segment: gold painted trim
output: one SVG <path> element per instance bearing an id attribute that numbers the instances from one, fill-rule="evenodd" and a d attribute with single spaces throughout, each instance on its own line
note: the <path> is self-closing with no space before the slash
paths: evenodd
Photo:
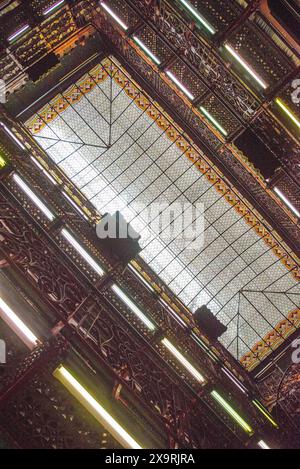
<path id="1" fill-rule="evenodd" d="M 240 360 L 241 363 L 247 371 L 251 371 L 264 359 L 271 354 L 273 350 L 283 343 L 284 339 L 288 338 L 295 330 L 295 328 L 300 328 L 300 309 L 295 309 L 288 314 L 287 318 L 280 321 L 273 330 L 268 333 L 262 340 L 258 342 L 252 347 L 251 351 L 244 355 Z"/>

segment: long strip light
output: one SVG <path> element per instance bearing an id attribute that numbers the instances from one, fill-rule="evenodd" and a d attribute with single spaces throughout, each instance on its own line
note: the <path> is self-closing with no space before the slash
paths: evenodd
<path id="1" fill-rule="evenodd" d="M 239 415 L 217 391 L 213 390 L 211 393 L 211 395 L 225 410 L 247 433 L 251 435 L 253 434 L 253 430 L 243 418 Z"/>
<path id="2" fill-rule="evenodd" d="M 188 89 L 181 83 L 171 71 L 167 71 L 166 73 L 170 78 L 178 87 L 179 88 L 187 95 L 189 99 L 193 101 L 195 98 L 192 93 L 190 93 Z"/>
<path id="3" fill-rule="evenodd" d="M 48 15 L 58 8 L 63 4 L 65 0 L 61 0 L 57 2 L 53 5 L 47 9 L 43 11 L 43 15 L 46 16 Z"/>
<path id="4" fill-rule="evenodd" d="M 115 284 L 111 287 L 114 292 L 129 308 L 148 328 L 149 330 L 153 331 L 157 328 L 155 326 L 145 315 L 134 303 L 116 284 Z"/>
<path id="5" fill-rule="evenodd" d="M 241 391 L 245 394 L 247 394 L 247 390 L 246 389 L 234 375 L 228 370 L 224 367 L 222 367 L 222 372 L 227 375 L 227 376 Z"/>
<path id="6" fill-rule="evenodd" d="M 154 288 L 153 288 L 149 282 L 147 282 L 145 278 L 130 264 L 128 264 L 128 267 L 139 279 L 151 292 L 155 292 Z"/>
<path id="7" fill-rule="evenodd" d="M 14 312 L 0 296 L 0 315 L 2 318 L 16 333 L 30 349 L 34 348 L 38 344 L 39 340 L 34 334 L 18 316 Z"/>
<path id="8" fill-rule="evenodd" d="M 269 413 L 262 405 L 259 401 L 255 400 L 252 400 L 252 402 L 257 408 L 270 422 L 274 427 L 278 429 L 279 428 L 278 424 L 274 421 L 272 417 Z"/>
<path id="9" fill-rule="evenodd" d="M 158 65 L 161 63 L 160 61 L 152 52 L 140 39 L 135 36 L 133 36 L 134 41 L 140 46 L 153 61 Z"/>
<path id="10" fill-rule="evenodd" d="M 205 107 L 201 106 L 200 105 L 200 110 L 223 135 L 226 136 L 228 135 L 227 131 L 223 128 L 215 118 L 207 111 Z"/>
<path id="11" fill-rule="evenodd" d="M 9 37 L 8 36 L 8 41 L 11 42 L 12 42 L 24 33 L 29 29 L 30 29 L 30 26 L 28 25 L 26 25 L 20 29 L 14 33 L 14 34 Z"/>
<path id="12" fill-rule="evenodd" d="M 39 168 L 52 183 L 53 185 L 57 185 L 57 183 L 53 177 L 49 174 L 39 162 L 38 160 L 37 160 L 32 156 L 31 155 L 31 159 L 35 165 Z"/>
<path id="13" fill-rule="evenodd" d="M 19 175 L 15 174 L 14 173 L 13 178 L 14 180 L 22 190 L 34 203 L 44 214 L 50 221 L 53 221 L 55 217 L 54 215 L 48 208 L 36 195 L 25 182 L 21 179 Z"/>
<path id="14" fill-rule="evenodd" d="M 283 102 L 281 99 L 277 98 L 276 99 L 275 101 L 280 107 L 287 115 L 296 125 L 299 129 L 300 127 L 300 122 L 296 117 L 288 108 Z"/>
<path id="15" fill-rule="evenodd" d="M 101 5 L 112 17 L 125 31 L 129 28 L 128 27 L 113 11 L 103 2 L 101 2 Z"/>
<path id="16" fill-rule="evenodd" d="M 226 367 L 222 366 L 221 369 L 224 374 L 226 374 L 229 379 L 245 394 L 249 393 L 248 392 L 246 388 L 235 376 L 231 371 L 226 368 Z M 191 335 L 193 338 L 208 355 L 209 355 L 211 359 L 217 363 L 220 362 L 218 358 L 194 332 L 192 332 Z"/>
<path id="17" fill-rule="evenodd" d="M 169 311 L 176 321 L 180 323 L 184 328 L 187 328 L 187 324 L 185 322 L 171 307 L 164 299 L 160 298 L 159 299 L 160 303 Z"/>
<path id="18" fill-rule="evenodd" d="M 274 191 L 284 202 L 293 212 L 299 219 L 300 217 L 300 213 L 296 208 L 285 196 L 277 187 L 274 187 Z"/>
<path id="19" fill-rule="evenodd" d="M 85 220 L 89 221 L 89 219 L 81 209 L 71 198 L 67 193 L 63 191 L 62 193 L 64 196 L 75 209 Z"/>
<path id="20" fill-rule="evenodd" d="M 168 339 L 164 338 L 162 341 L 163 344 L 173 355 L 190 373 L 195 379 L 201 383 L 204 383 L 205 381 L 204 377 L 201 374 L 182 354 L 178 351 Z"/>
<path id="21" fill-rule="evenodd" d="M 0 124 L 3 128 L 6 133 L 10 136 L 21 149 L 23 150 L 27 149 L 25 147 L 15 135 L 4 123 L 0 122 Z"/>
<path id="22" fill-rule="evenodd" d="M 192 337 L 202 349 L 203 350 L 211 357 L 211 359 L 217 363 L 219 362 L 219 360 L 218 358 L 201 339 L 193 332 L 191 334 Z"/>
<path id="23" fill-rule="evenodd" d="M 101 276 L 105 273 L 101 266 L 93 259 L 90 255 L 77 241 L 67 229 L 63 228 L 61 232 L 64 237 L 73 247 L 81 256 L 95 271 L 97 273 Z"/>
<path id="24" fill-rule="evenodd" d="M 264 80 L 257 75 L 257 74 L 241 56 L 228 44 L 224 44 L 226 49 L 244 68 L 257 82 L 263 89 L 267 89 L 268 85 Z"/>
<path id="25" fill-rule="evenodd" d="M 62 364 L 61 366 L 56 369 L 53 374 L 69 391 L 97 420 L 99 422 L 105 427 L 120 444 L 126 448 L 133 449 L 143 449 L 129 434 L 104 408 L 74 377 Z"/>
<path id="26" fill-rule="evenodd" d="M 7 163 L 4 158 L 0 155 L 0 169 L 4 168 L 7 164 Z"/>
<path id="27" fill-rule="evenodd" d="M 258 445 L 261 449 L 272 449 L 262 440 L 261 440 L 257 443 Z"/>
<path id="28" fill-rule="evenodd" d="M 215 29 L 200 15 L 198 11 L 185 0 L 179 0 L 193 15 L 211 34 L 215 34 Z"/>

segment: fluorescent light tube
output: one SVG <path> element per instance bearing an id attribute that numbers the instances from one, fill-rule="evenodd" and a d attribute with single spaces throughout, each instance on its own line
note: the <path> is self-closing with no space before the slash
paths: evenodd
<path id="1" fill-rule="evenodd" d="M 101 276 L 105 273 L 104 271 L 100 266 L 90 255 L 77 241 L 72 235 L 69 231 L 64 228 L 63 228 L 61 232 L 64 237 L 74 248 L 81 256 L 95 271 L 97 273 Z"/>
<path id="2" fill-rule="evenodd" d="M 198 11 L 185 0 L 180 0 L 180 1 L 193 15 L 198 21 L 202 23 L 202 24 L 211 34 L 215 34 L 215 29 L 200 15 Z"/>
<path id="3" fill-rule="evenodd" d="M 127 31 L 128 27 L 113 11 L 103 2 L 101 2 L 101 5 L 112 17 L 125 31 L 126 29 Z"/>
<path id="4" fill-rule="evenodd" d="M 8 135 L 13 139 L 22 150 L 23 150 L 27 149 L 25 147 L 14 134 L 6 125 L 1 122 L 0 123 L 0 124 Z"/>
<path id="5" fill-rule="evenodd" d="M 272 449 L 262 440 L 261 439 L 258 443 L 258 446 L 262 449 Z"/>
<path id="6" fill-rule="evenodd" d="M 37 337 L 33 333 L 26 325 L 14 312 L 0 296 L 0 315 L 5 322 L 12 328 L 25 344 L 31 349 L 37 345 L 39 341 Z"/>
<path id="7" fill-rule="evenodd" d="M 213 390 L 211 393 L 211 395 L 225 410 L 249 435 L 253 434 L 253 430 L 248 424 L 228 403 L 217 391 Z"/>
<path id="8" fill-rule="evenodd" d="M 135 36 L 133 36 L 133 38 L 137 44 L 141 47 L 152 60 L 158 65 L 161 63 L 160 61 L 151 51 L 140 39 Z"/>
<path id="9" fill-rule="evenodd" d="M 200 106 L 200 109 L 201 111 L 211 122 L 224 136 L 227 136 L 228 134 L 227 132 L 218 122 L 203 106 Z"/>
<path id="10" fill-rule="evenodd" d="M 20 36 L 29 29 L 30 29 L 30 26 L 29 25 L 25 25 L 25 26 L 20 29 L 21 30 L 16 31 L 13 35 L 8 38 L 9 43 L 10 42 L 14 42 L 13 41 Z"/>
<path id="11" fill-rule="evenodd" d="M 252 402 L 258 409 L 270 422 L 275 428 L 279 428 L 278 424 L 275 422 L 269 413 L 258 400 L 252 400 Z"/>
<path id="12" fill-rule="evenodd" d="M 218 358 L 197 335 L 193 332 L 192 331 L 191 335 L 194 340 L 202 349 L 204 351 L 209 355 L 211 359 L 217 363 L 219 362 L 219 360 Z"/>
<path id="13" fill-rule="evenodd" d="M 288 116 L 296 125 L 299 129 L 300 127 L 300 122 L 296 117 L 288 108 L 283 102 L 281 99 L 277 98 L 276 99 L 275 101 Z"/>
<path id="14" fill-rule="evenodd" d="M 31 156 L 31 159 L 34 163 L 45 175 L 52 183 L 52 184 L 57 185 L 57 182 L 55 180 L 43 167 L 35 158 Z"/>
<path id="15" fill-rule="evenodd" d="M 0 169 L 4 168 L 6 165 L 7 164 L 5 160 L 1 155 L 0 158 Z"/>
<path id="16" fill-rule="evenodd" d="M 168 339 L 164 338 L 162 341 L 163 344 L 174 356 L 190 373 L 195 379 L 201 383 L 204 383 L 205 381 L 204 377 L 201 374 L 173 345 Z"/>
<path id="17" fill-rule="evenodd" d="M 77 204 L 71 199 L 71 197 L 63 191 L 62 192 L 64 196 L 75 209 L 79 214 L 85 218 L 85 220 L 89 221 L 88 217 L 87 217 Z"/>
<path id="18" fill-rule="evenodd" d="M 134 303 L 115 283 L 111 288 L 116 294 L 129 308 L 151 331 L 154 331 L 156 327 L 155 326 L 144 314 Z"/>
<path id="19" fill-rule="evenodd" d="M 231 374 L 231 372 L 224 367 L 220 368 L 222 369 L 223 373 L 225 373 L 230 380 L 245 394 L 247 394 L 247 391 L 245 387 L 239 382 L 235 376 Z"/>
<path id="20" fill-rule="evenodd" d="M 168 71 L 166 73 L 171 79 L 178 87 L 179 88 L 188 96 L 190 100 L 194 100 L 195 99 L 194 97 L 180 81 L 176 78 L 172 72 Z"/>
<path id="21" fill-rule="evenodd" d="M 60 6 L 64 3 L 64 0 L 61 0 L 59 1 L 47 9 L 43 11 L 43 15 L 46 16 L 51 13 Z"/>
<path id="22" fill-rule="evenodd" d="M 50 221 L 53 221 L 55 217 L 53 214 L 47 207 L 36 195 L 24 181 L 17 174 L 13 174 L 13 178 L 18 185 L 23 191 L 34 203 L 44 214 Z"/>
<path id="23" fill-rule="evenodd" d="M 293 205 L 285 196 L 277 187 L 274 187 L 274 191 L 284 202 L 293 212 L 299 219 L 300 217 L 300 213 Z"/>
<path id="24" fill-rule="evenodd" d="M 176 321 L 177 321 L 185 328 L 187 328 L 187 324 L 184 321 L 171 307 L 166 301 L 161 298 L 159 298 L 159 300 L 164 307 L 169 311 Z"/>
<path id="25" fill-rule="evenodd" d="M 154 288 L 150 285 L 142 275 L 130 264 L 128 264 L 128 267 L 140 280 L 151 292 L 155 292 Z"/>
<path id="26" fill-rule="evenodd" d="M 259 84 L 265 90 L 268 86 L 256 73 L 247 63 L 229 44 L 225 44 L 225 48 L 245 69 Z"/>
<path id="27" fill-rule="evenodd" d="M 91 414 L 95 417 L 97 421 L 101 423 L 122 446 L 129 449 L 143 449 L 127 432 L 104 408 L 75 378 L 62 364 L 60 367 L 55 370 L 53 374 L 69 391 Z"/>

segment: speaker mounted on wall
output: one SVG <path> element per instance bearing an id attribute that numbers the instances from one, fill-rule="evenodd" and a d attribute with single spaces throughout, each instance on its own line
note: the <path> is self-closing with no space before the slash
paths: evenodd
<path id="1" fill-rule="evenodd" d="M 34 82 L 38 81 L 41 77 L 47 73 L 54 67 L 59 64 L 59 60 L 57 56 L 52 52 L 48 53 L 48 54 L 28 68 L 27 71 L 30 80 Z"/>

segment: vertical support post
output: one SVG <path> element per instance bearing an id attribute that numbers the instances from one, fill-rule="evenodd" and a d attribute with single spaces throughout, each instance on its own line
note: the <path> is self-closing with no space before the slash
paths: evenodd
<path id="1" fill-rule="evenodd" d="M 0 408 L 18 391 L 20 387 L 30 380 L 40 369 L 52 362 L 57 362 L 54 366 L 59 364 L 62 355 L 66 352 L 68 344 L 64 339 L 58 338 L 60 339 L 53 339 L 38 346 L 31 352 L 27 355 L 25 359 L 21 362 L 12 375 L 8 377 L 7 381 L 1 390 L 0 399 Z"/>
<path id="2" fill-rule="evenodd" d="M 218 46 L 225 41 L 244 23 L 255 11 L 259 9 L 261 2 L 261 0 L 251 0 L 246 8 L 240 16 L 236 18 L 234 22 L 229 25 L 225 30 L 216 35 L 215 40 L 215 41 Z"/>

